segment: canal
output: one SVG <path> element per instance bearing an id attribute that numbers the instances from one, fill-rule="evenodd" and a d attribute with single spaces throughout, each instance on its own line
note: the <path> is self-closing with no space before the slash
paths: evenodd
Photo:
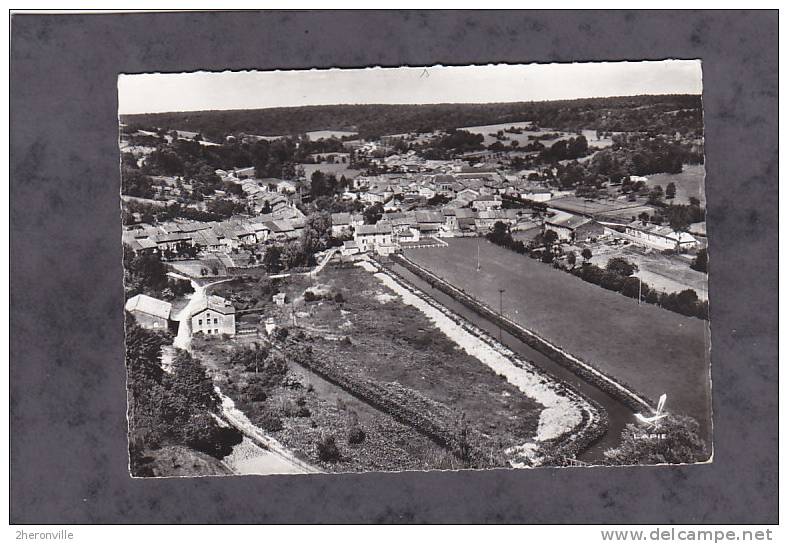
<path id="1" fill-rule="evenodd" d="M 609 424 L 607 433 L 577 458 L 582 461 L 591 463 L 604 459 L 604 451 L 619 444 L 621 433 L 626 424 L 635 422 L 634 414 L 628 407 L 595 386 L 585 381 L 572 372 L 505 331 L 500 331 L 498 326 L 420 278 L 401 265 L 393 263 L 389 266 L 410 283 L 426 293 L 443 305 L 495 337 L 500 335 L 502 343 L 522 357 L 560 381 L 570 384 L 578 391 L 596 402 L 607 412 Z"/>

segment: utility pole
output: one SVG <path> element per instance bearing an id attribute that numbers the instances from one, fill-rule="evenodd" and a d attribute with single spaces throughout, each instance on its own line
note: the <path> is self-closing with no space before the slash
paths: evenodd
<path id="1" fill-rule="evenodd" d="M 498 289 L 499 293 L 499 310 L 500 318 L 503 319 L 502 302 L 502 295 L 504 291 L 505 293 L 505 289 L 500 288 Z M 499 342 L 502 342 L 502 328 L 499 322 Z"/>
<path id="2" fill-rule="evenodd" d="M 642 294 L 642 278 L 638 277 L 639 281 L 638 303 L 639 305 L 641 304 Z"/>

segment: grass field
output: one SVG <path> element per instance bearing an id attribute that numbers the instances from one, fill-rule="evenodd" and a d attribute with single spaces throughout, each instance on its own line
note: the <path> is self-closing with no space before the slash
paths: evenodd
<path id="1" fill-rule="evenodd" d="M 314 141 L 322 139 L 335 138 L 340 138 L 348 136 L 353 136 L 358 133 L 350 131 L 334 130 L 321 130 L 319 131 L 312 131 L 305 133 L 310 140 Z"/>
<path id="2" fill-rule="evenodd" d="M 321 275 L 319 289 L 330 292 L 341 290 L 346 301 L 341 305 L 330 302 L 303 303 L 297 299 L 296 305 L 306 309 L 298 320 L 300 326 L 348 335 L 352 343 L 336 342 L 314 343 L 313 348 L 322 358 L 329 358 L 360 372 L 366 377 L 381 382 L 396 382 L 457 410 L 458 414 L 465 413 L 471 426 L 485 433 L 499 437 L 503 447 L 520 444 L 535 433 L 541 407 L 476 359 L 463 351 L 416 308 L 404 304 L 394 294 L 368 273 L 356 267 L 345 269 L 327 269 Z"/>
<path id="3" fill-rule="evenodd" d="M 710 436 L 710 392 L 708 351 L 709 339 L 708 322 L 679 315 L 649 304 L 638 305 L 636 301 L 586 282 L 549 266 L 487 242 L 481 244 L 481 272 L 476 270 L 476 239 L 449 239 L 447 248 L 411 249 L 404 252 L 408 257 L 494 308 L 500 307 L 499 288 L 503 289 L 503 310 L 506 315 L 654 399 L 663 393 L 668 395 L 666 408 L 670 411 L 690 415 L 699 421 L 706 436 Z"/>
<path id="4" fill-rule="evenodd" d="M 705 167 L 702 163 L 698 165 L 684 165 L 682 173 L 676 174 L 657 174 L 647 176 L 648 180 L 647 185 L 650 187 L 661 185 L 664 190 L 671 181 L 676 184 L 676 197 L 671 201 L 666 199 L 666 202 L 677 204 L 689 204 L 689 197 L 695 197 L 699 199 L 702 206 L 705 206 Z"/>
<path id="5" fill-rule="evenodd" d="M 317 339 L 309 341 L 317 359 L 345 369 L 347 373 L 380 383 L 395 382 L 453 410 L 458 423 L 464 415 L 469 427 L 483 434 L 483 451 L 496 452 L 495 459 L 503 459 L 503 450 L 532 440 L 536 433 L 544 407 L 454 343 L 417 309 L 402 302 L 399 297 L 369 273 L 354 266 L 344 268 L 327 267 L 315 280 L 294 276 L 278 282 L 277 286 L 287 297 L 288 305 L 278 307 L 266 301 L 265 315 L 272 317 L 283 327 L 294 324 Z M 266 410 L 277 410 L 285 424 L 285 429 L 269 433 L 302 457 L 331 471 L 394 470 L 444 468 L 460 468 L 441 448 L 412 429 L 299 366 L 291 363 L 290 376 L 310 390 L 277 387 L 263 403 L 245 403 L 235 388 L 249 377 L 222 364 L 226 351 L 238 341 L 212 339 L 204 345 L 198 342 L 200 357 L 208 367 L 217 372 L 221 389 L 232 398 L 255 424 Z M 324 433 L 335 433 L 344 457 L 339 463 L 327 465 L 316 458 L 314 443 Z M 218 285 L 213 291 L 237 297 L 261 299 L 254 282 L 236 282 Z M 369 435 L 362 445 L 352 446 L 345 441 L 349 419 L 357 420 Z M 279 406 L 291 405 L 299 398 L 304 398 L 311 417 L 294 417 Z M 327 299 L 311 302 L 303 300 L 306 289 Z M 333 298 L 341 292 L 345 300 L 338 304 Z"/>

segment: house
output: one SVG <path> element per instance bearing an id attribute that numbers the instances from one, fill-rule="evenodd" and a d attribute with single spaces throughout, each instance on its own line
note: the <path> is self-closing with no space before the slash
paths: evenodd
<path id="1" fill-rule="evenodd" d="M 236 331 L 235 324 L 235 308 L 229 301 L 221 297 L 213 295 L 209 295 L 203 299 L 192 316 L 191 321 L 192 334 L 202 333 L 208 335 L 228 334 L 234 336 Z"/>
<path id="2" fill-rule="evenodd" d="M 604 233 L 605 231 L 604 227 L 590 218 L 576 215 L 565 212 L 558 212 L 552 217 L 545 219 L 543 227 L 544 231 L 551 230 L 557 234 L 558 240 L 570 242 L 587 241 Z"/>
<path id="3" fill-rule="evenodd" d="M 168 331 L 172 307 L 171 303 L 164 301 L 143 294 L 139 294 L 128 299 L 125 305 L 125 309 L 134 316 L 137 323 L 142 327 L 146 329 Z"/>
<path id="4" fill-rule="evenodd" d="M 486 232 L 492 230 L 494 226 L 497 222 L 501 222 L 511 226 L 517 225 L 518 219 L 517 211 L 512 209 L 502 210 L 482 210 L 477 213 L 474 223 L 477 231 L 482 232 Z"/>
<path id="5" fill-rule="evenodd" d="M 249 178 L 253 178 L 255 175 L 255 167 L 247 167 L 245 168 L 236 168 L 234 172 L 235 177 L 240 180 Z"/>
<path id="6" fill-rule="evenodd" d="M 472 202 L 471 207 L 477 210 L 484 210 L 499 209 L 502 205 L 502 200 L 499 198 L 490 198 L 489 196 L 485 198 L 481 198 L 477 199 Z"/>
<path id="7" fill-rule="evenodd" d="M 355 240 L 349 240 L 343 242 L 343 246 L 340 250 L 341 255 L 345 257 L 353 256 L 359 254 L 360 252 L 359 246 Z"/>
<path id="8" fill-rule="evenodd" d="M 390 246 L 393 242 L 393 233 L 391 223 L 384 221 L 379 221 L 374 225 L 361 225 L 356 228 L 354 235 L 354 239 L 358 246 L 360 252 L 365 253 L 374 249 L 378 246 Z"/>
<path id="9" fill-rule="evenodd" d="M 480 192 L 470 188 L 466 188 L 456 193 L 456 198 L 464 200 L 470 203 L 471 202 L 480 196 Z"/>
<path id="10" fill-rule="evenodd" d="M 523 192 L 519 193 L 519 198 L 539 202 L 545 202 L 549 200 L 553 197 L 553 193 L 547 189 L 533 189 Z"/>
<path id="11" fill-rule="evenodd" d="M 332 236 L 338 237 L 344 234 L 350 234 L 355 227 L 363 224 L 364 220 L 362 214 L 340 213 L 331 213 L 332 229 Z"/>
<path id="12" fill-rule="evenodd" d="M 689 233 L 675 231 L 668 226 L 664 226 L 649 224 L 644 224 L 640 221 L 635 221 L 624 226 L 623 234 L 616 229 L 607 229 L 606 231 L 620 238 L 624 238 L 644 247 L 660 250 L 684 250 L 697 248 L 699 244 L 698 240 Z"/>
<path id="13" fill-rule="evenodd" d="M 444 218 L 443 213 L 434 211 L 416 211 L 415 216 L 418 230 L 420 231 L 421 235 L 437 234 L 440 230 L 444 223 Z"/>

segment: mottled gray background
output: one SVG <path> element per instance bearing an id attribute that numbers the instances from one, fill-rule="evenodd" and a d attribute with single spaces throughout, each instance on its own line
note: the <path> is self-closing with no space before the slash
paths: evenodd
<path id="1" fill-rule="evenodd" d="M 767 523 L 777 521 L 777 228 L 778 224 L 777 11 L 767 12 L 479 12 L 247 13 L 96 15 L 17 15 L 12 18 L 10 117 L 11 121 L 11 432 L 11 522 L 18 523 L 480 522 L 561 523 L 649 522 Z M 701 466 L 572 469 L 512 471 L 133 480 L 128 477 L 123 346 L 116 77 L 119 72 L 177 71 L 270 68 L 342 67 L 667 58 L 703 58 L 711 275 L 710 282 L 715 440 L 714 464 Z"/>

